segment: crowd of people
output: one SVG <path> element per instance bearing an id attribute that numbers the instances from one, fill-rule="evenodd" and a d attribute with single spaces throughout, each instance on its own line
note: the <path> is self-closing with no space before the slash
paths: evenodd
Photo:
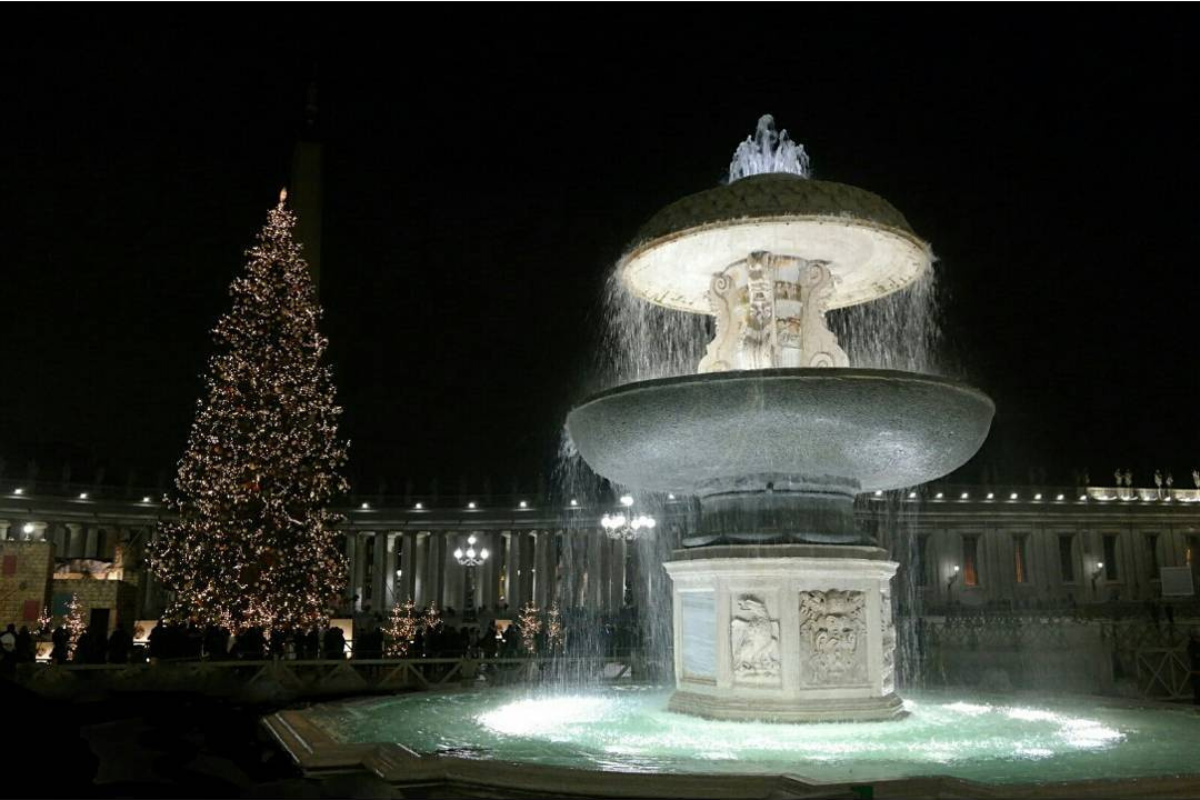
<path id="1" fill-rule="evenodd" d="M 136 643 L 123 624 L 117 623 L 111 633 L 86 628 L 73 643 L 70 631 L 61 624 L 50 633 L 50 660 L 57 664 L 120 664 L 134 661 L 316 659 L 445 658 L 508 658 L 559 653 L 572 644 L 592 654 L 613 654 L 627 651 L 635 645 L 637 621 L 631 608 L 616 615 L 601 615 L 583 608 L 567 609 L 560 617 L 556 631 L 539 620 L 537 631 L 523 637 L 521 616 L 502 605 L 491 611 L 485 606 L 465 615 L 449 607 L 440 615 L 427 608 L 415 609 L 414 619 L 419 621 L 406 643 L 392 642 L 384 616 L 367 609 L 353 616 L 353 637 L 348 641 L 341 626 L 330 625 L 322 629 L 265 631 L 254 627 L 236 634 L 227 628 L 159 620 L 143 642 Z M 19 663 L 34 663 L 41 636 L 24 625 L 18 631 L 12 623 L 0 637 L 0 653 L 5 673 L 10 675 Z"/>

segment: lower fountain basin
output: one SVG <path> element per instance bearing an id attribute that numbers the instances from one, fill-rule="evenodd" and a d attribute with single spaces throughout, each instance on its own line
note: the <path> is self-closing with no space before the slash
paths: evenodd
<path id="1" fill-rule="evenodd" d="M 994 413 L 994 404 L 983 392 L 956 381 L 903 371 L 823 368 L 721 372 L 631 383 L 594 395 L 570 412 L 567 422 L 571 437 L 589 466 L 602 476 L 623 485 L 652 491 L 710 495 L 782 489 L 812 494 L 844 494 L 908 487 L 941 477 L 965 463 L 983 445 Z"/>
<path id="2" fill-rule="evenodd" d="M 360 769 L 426 795 L 432 785 L 448 788 L 448 796 L 721 797 L 852 796 L 850 785 L 874 784 L 876 796 L 1079 797 L 1183 797 L 1197 794 L 1195 742 L 1200 735 L 1200 716 L 1187 707 L 1172 708 L 1090 696 L 1038 695 L 983 696 L 968 690 L 907 693 L 905 718 L 883 722 L 792 725 L 704 720 L 667 711 L 669 688 L 582 689 L 558 694 L 544 686 L 474 692 L 424 693 L 330 704 L 272 715 L 266 725 L 310 775 Z"/>

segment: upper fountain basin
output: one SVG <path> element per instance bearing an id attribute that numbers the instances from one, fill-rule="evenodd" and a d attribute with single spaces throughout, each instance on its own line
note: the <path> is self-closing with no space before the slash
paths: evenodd
<path id="1" fill-rule="evenodd" d="M 994 413 L 994 403 L 980 391 L 952 380 L 902 371 L 825 368 L 720 372 L 631 383 L 596 394 L 571 411 L 566 424 L 582 457 L 600 475 L 624 486 L 651 491 L 702 494 L 740 487 L 753 491 L 756 476 L 782 484 L 842 486 L 846 492 L 884 490 L 916 485 L 945 475 L 965 463 L 983 445 Z"/>
<path id="2" fill-rule="evenodd" d="M 712 276 L 757 250 L 828 262 L 837 283 L 828 308 L 836 308 L 860 304 L 905 288 L 929 268 L 931 261 L 930 247 L 914 233 L 901 213 L 880 196 L 848 185 L 807 179 L 787 173 L 770 173 L 750 177 L 685 197 L 661 210 L 645 224 L 617 268 L 633 293 L 661 306 L 696 313 L 712 313 L 707 294 Z"/>

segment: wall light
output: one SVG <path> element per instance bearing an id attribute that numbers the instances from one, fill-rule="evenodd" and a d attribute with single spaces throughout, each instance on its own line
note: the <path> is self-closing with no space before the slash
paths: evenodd
<path id="1" fill-rule="evenodd" d="M 15 489 L 13 493 L 16 495 L 23 495 L 24 493 L 24 488 L 20 487 L 19 487 Z"/>
<path id="2" fill-rule="evenodd" d="M 33 533 L 35 529 L 34 523 L 28 522 L 23 525 L 22 529 L 24 533 L 28 535 Z"/>
<path id="3" fill-rule="evenodd" d="M 969 499 L 969 493 L 965 492 L 964 491 L 961 495 L 961 500 L 965 500 Z"/>
<path id="4" fill-rule="evenodd" d="M 78 499 L 85 500 L 89 499 L 88 498 L 88 494 L 87 492 L 83 492 L 78 495 Z"/>
<path id="5" fill-rule="evenodd" d="M 415 510 L 421 510 L 423 509 L 423 505 L 421 502 L 417 502 L 414 506 Z"/>
<path id="6" fill-rule="evenodd" d="M 522 499 L 519 503 L 519 508 L 524 509 L 526 509 L 528 506 L 527 502 L 523 500 Z"/>
<path id="7" fill-rule="evenodd" d="M 1037 493 L 1034 497 L 1035 500 L 1042 500 L 1042 495 L 1041 493 Z"/>
<path id="8" fill-rule="evenodd" d="M 571 499 L 569 504 L 573 507 L 578 507 L 578 503 L 577 499 Z"/>
<path id="9" fill-rule="evenodd" d="M 366 510 L 370 508 L 370 506 L 368 502 L 363 502 L 361 505 L 361 509 Z"/>
<path id="10" fill-rule="evenodd" d="M 1018 498 L 1018 494 L 1014 492 L 1015 493 L 1011 493 L 1010 498 L 1010 500 L 1017 500 Z"/>
<path id="11" fill-rule="evenodd" d="M 986 495 L 986 499 L 990 500 L 994 499 L 994 493 L 990 492 Z"/>
<path id="12" fill-rule="evenodd" d="M 1060 501 L 1064 500 L 1064 494 L 1059 493 L 1056 497 L 1056 501 Z"/>
<path id="13" fill-rule="evenodd" d="M 944 493 L 940 492 L 939 492 L 935 494 L 935 499 L 939 499 L 939 500 L 944 498 Z"/>
<path id="14" fill-rule="evenodd" d="M 909 499 L 915 499 L 917 495 L 918 494 L 914 491 L 910 491 L 909 495 L 908 496 Z"/>
<path id="15" fill-rule="evenodd" d="M 620 503 L 627 507 L 632 506 L 634 502 L 634 498 L 630 495 L 627 494 L 620 497 Z"/>
<path id="16" fill-rule="evenodd" d="M 472 510 L 476 509 L 476 505 L 475 501 L 470 501 L 468 504 L 468 509 Z"/>

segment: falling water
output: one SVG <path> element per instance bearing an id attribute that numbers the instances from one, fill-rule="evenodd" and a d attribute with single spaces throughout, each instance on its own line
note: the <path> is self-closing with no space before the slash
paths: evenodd
<path id="1" fill-rule="evenodd" d="M 634 296 L 615 268 L 606 283 L 604 302 L 605 331 L 593 365 L 592 387 L 598 389 L 640 381 L 693 374 L 715 330 L 711 316 L 668 310 Z M 829 312 L 827 321 L 848 353 L 852 367 L 900 370 L 943 375 L 936 274 L 932 268 L 907 288 L 866 304 Z M 567 515 L 563 529 L 575 532 L 565 537 L 557 603 L 564 609 L 583 606 L 596 571 L 597 521 L 623 491 L 594 474 L 581 459 L 564 428 L 555 483 Z M 670 582 L 662 565 L 679 544 L 680 531 L 667 524 L 635 542 L 631 585 L 648 669 L 669 675 L 672 643 Z M 919 504 L 902 502 L 902 495 L 895 491 L 870 508 L 880 514 L 880 542 L 902 566 L 892 593 L 896 615 L 898 680 L 911 687 L 919 681 L 920 665 L 916 628 L 919 596 L 914 582 L 905 576 L 917 562 L 912 509 Z M 757 174 L 781 171 L 809 178 L 810 160 L 802 145 L 791 141 L 786 131 L 776 133 L 772 116 L 761 117 L 755 134 L 737 146 L 730 168 L 729 182 Z M 687 527 L 694 523 L 695 506 L 682 499 L 669 503 L 664 496 L 637 494 L 640 512 Z M 568 656 L 602 655 L 603 642 L 597 630 L 573 630 Z M 560 670 L 560 680 L 575 686 L 584 676 Z M 571 497 L 581 504 L 577 512 L 568 505 Z"/>
<path id="2" fill-rule="evenodd" d="M 773 115 L 765 114 L 759 120 L 755 134 L 738 145 L 731 162 L 728 183 L 750 176 L 767 173 L 784 173 L 795 174 L 805 178 L 810 177 L 809 158 L 802 144 L 791 142 L 786 129 L 776 133 Z"/>

